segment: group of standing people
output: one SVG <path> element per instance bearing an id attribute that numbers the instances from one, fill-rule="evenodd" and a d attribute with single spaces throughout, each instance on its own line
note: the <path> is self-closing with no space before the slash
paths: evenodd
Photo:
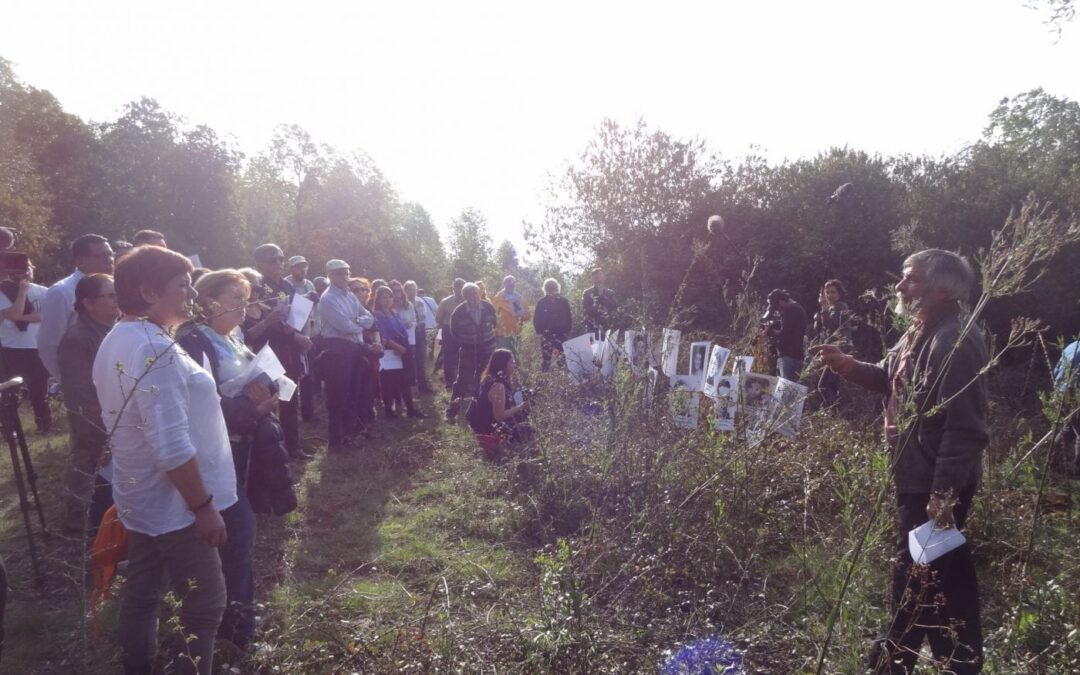
<path id="1" fill-rule="evenodd" d="M 466 399 L 478 399 L 477 424 L 519 440 L 529 403 L 515 399 L 515 356 L 523 324 L 531 319 L 541 342 L 542 366 L 546 371 L 574 327 L 571 308 L 556 279 L 545 280 L 543 296 L 532 309 L 509 275 L 491 302 L 478 284 L 455 279 L 452 293 L 437 303 L 413 283 L 355 278 L 347 261 L 328 260 L 325 278 L 307 280 L 308 262 L 269 243 L 254 250 L 255 269 L 195 270 L 188 258 L 169 250 L 159 233 L 154 240 L 129 249 L 117 263 L 108 239 L 86 234 L 71 243 L 76 271 L 48 289 L 32 284 L 32 270 L 7 270 L 0 297 L 2 354 L 8 375 L 25 373 L 34 400 L 46 390 L 49 374 L 61 384 L 72 435 L 70 525 L 84 526 L 90 494 L 102 484 L 128 534 L 129 564 L 118 629 L 127 673 L 150 673 L 156 656 L 158 607 L 166 581 L 181 599 L 180 620 L 185 637 L 179 671 L 211 673 L 215 635 L 245 644 L 255 635 L 253 566 L 256 513 L 284 514 L 296 507 L 287 458 L 305 459 L 297 428 L 298 416 L 316 422 L 314 399 L 324 389 L 330 453 L 358 448 L 381 397 L 384 419 L 425 416 L 412 392 L 430 393 L 426 363 L 429 331 L 438 331 L 451 422 Z M 818 388 L 834 401 L 841 379 L 883 394 L 898 517 L 891 620 L 868 664 L 876 672 L 910 672 L 924 638 L 954 672 L 979 672 L 982 656 L 978 585 L 968 544 L 931 565 L 931 575 L 918 572 L 907 548 L 907 532 L 929 518 L 938 528 L 963 527 L 978 483 L 982 454 L 987 444 L 986 343 L 977 327 L 965 325 L 960 307 L 975 282 L 971 267 L 954 253 L 934 249 L 909 256 L 897 287 L 898 311 L 910 318 L 910 327 L 880 362 L 857 360 L 850 352 L 852 324 L 842 283 L 832 279 L 823 286 L 814 325 L 818 344 L 810 349 L 827 367 Z M 780 289 L 768 297 L 779 318 L 777 335 L 779 375 L 797 380 L 805 362 L 806 312 Z M 581 302 L 587 330 L 602 336 L 614 327 L 619 304 L 599 268 Z M 226 391 L 265 346 L 284 367 L 286 379 L 256 378 Z M 1073 343 L 1063 356 L 1058 379 L 1067 387 L 1080 374 L 1080 347 Z M 300 294 L 315 307 L 300 329 L 289 323 L 291 300 Z M 49 428 L 47 406 L 34 405 L 39 430 Z M 295 380 L 300 388 L 291 397 L 281 390 Z M 22 335 L 37 325 L 35 346 Z"/>

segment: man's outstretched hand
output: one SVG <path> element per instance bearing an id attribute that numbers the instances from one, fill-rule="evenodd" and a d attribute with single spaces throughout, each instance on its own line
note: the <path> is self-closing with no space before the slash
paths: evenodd
<path id="1" fill-rule="evenodd" d="M 822 360 L 823 363 L 836 373 L 842 376 L 849 374 L 854 369 L 856 361 L 853 357 L 842 352 L 840 348 L 834 345 L 821 344 L 823 345 L 815 345 L 810 348 L 813 353 Z"/>

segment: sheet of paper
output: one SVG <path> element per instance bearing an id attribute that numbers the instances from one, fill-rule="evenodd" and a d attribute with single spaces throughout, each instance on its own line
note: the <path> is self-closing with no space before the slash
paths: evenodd
<path id="1" fill-rule="evenodd" d="M 302 332 L 306 326 L 312 310 L 314 306 L 313 302 L 303 295 L 295 294 L 291 301 L 289 314 L 286 322 L 297 331 Z"/>
<path id="2" fill-rule="evenodd" d="M 403 362 L 401 357 L 397 353 L 387 348 L 380 359 L 380 366 L 381 370 L 397 370 L 403 368 Z"/>
<path id="3" fill-rule="evenodd" d="M 245 367 L 238 375 L 218 386 L 223 396 L 234 397 L 240 394 L 246 385 L 261 373 L 265 373 L 270 381 L 276 382 L 285 375 L 285 370 L 269 345 L 265 345 Z"/>
<path id="4" fill-rule="evenodd" d="M 563 354 L 569 371 L 574 376 L 582 379 L 591 377 L 597 373 L 597 367 L 594 361 L 595 356 L 593 346 L 593 334 L 584 334 L 563 342 L 562 347 Z"/>
<path id="5" fill-rule="evenodd" d="M 190 261 L 195 269 L 200 268 L 203 266 L 201 262 L 200 256 L 197 254 L 193 254 L 188 256 Z"/>
<path id="6" fill-rule="evenodd" d="M 955 528 L 941 529 L 935 527 L 933 521 L 929 521 L 910 531 L 908 536 L 909 550 L 913 560 L 919 564 L 929 564 L 964 544 L 967 540 L 960 531 Z"/>
<path id="7" fill-rule="evenodd" d="M 283 374 L 277 381 L 278 387 L 278 401 L 287 402 L 291 400 L 297 388 L 297 383 Z"/>

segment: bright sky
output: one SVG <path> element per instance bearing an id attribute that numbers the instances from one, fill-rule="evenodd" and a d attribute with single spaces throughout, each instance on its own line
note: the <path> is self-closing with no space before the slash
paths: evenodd
<path id="1" fill-rule="evenodd" d="M 395 184 L 403 198 L 423 203 L 441 227 L 464 207 L 475 206 L 487 216 L 497 242 L 506 237 L 521 245 L 521 221 L 541 218 L 546 177 L 582 151 L 605 116 L 630 125 L 639 118 L 678 137 L 701 137 L 712 148 L 736 159 L 756 145 L 772 159 L 797 158 L 840 145 L 892 154 L 951 152 L 977 138 L 998 100 L 1040 86 L 1056 95 L 1080 100 L 1080 21 L 1067 25 L 1060 40 L 1043 24 L 1045 13 L 1026 8 L 1023 0 L 806 1 L 802 0 L 679 2 L 443 2 L 118 1 L 0 0 L 0 55 L 12 61 L 24 82 L 52 91 L 68 111 L 96 121 L 114 119 L 124 104 L 145 94 L 194 123 L 207 123 L 251 154 L 265 147 L 278 123 L 298 123 L 318 139 L 344 151 L 365 149 Z"/>

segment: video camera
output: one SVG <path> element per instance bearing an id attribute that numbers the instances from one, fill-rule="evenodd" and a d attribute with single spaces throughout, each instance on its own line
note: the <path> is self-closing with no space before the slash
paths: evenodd
<path id="1" fill-rule="evenodd" d="M 30 262 L 28 254 L 24 252 L 14 251 L 4 251 L 0 253 L 0 273 L 12 276 L 25 276 L 29 273 L 30 267 Z"/>

